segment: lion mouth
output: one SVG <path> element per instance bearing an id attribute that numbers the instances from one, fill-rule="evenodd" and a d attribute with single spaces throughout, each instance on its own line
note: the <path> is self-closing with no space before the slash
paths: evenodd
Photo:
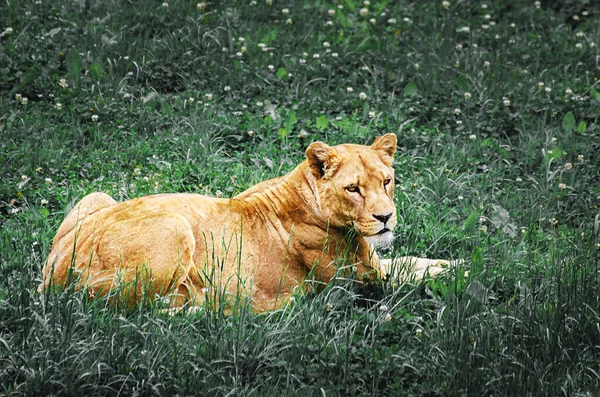
<path id="1" fill-rule="evenodd" d="M 374 236 L 381 235 L 386 233 L 391 232 L 391 230 L 387 228 L 384 228 L 382 229 L 378 232 L 374 234 Z"/>

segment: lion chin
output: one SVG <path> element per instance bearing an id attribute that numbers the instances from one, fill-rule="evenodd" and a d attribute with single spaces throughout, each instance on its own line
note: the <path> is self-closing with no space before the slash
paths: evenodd
<path id="1" fill-rule="evenodd" d="M 365 237 L 365 240 L 371 245 L 376 248 L 384 249 L 391 248 L 393 242 L 395 237 L 391 231 L 387 231 L 387 232 L 375 234 L 375 235 Z"/>

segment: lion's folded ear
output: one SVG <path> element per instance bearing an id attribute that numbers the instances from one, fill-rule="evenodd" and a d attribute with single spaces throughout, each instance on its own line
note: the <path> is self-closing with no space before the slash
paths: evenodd
<path id="1" fill-rule="evenodd" d="M 315 177 L 320 178 L 326 177 L 327 178 L 333 176 L 338 167 L 340 160 L 338 154 L 335 149 L 322 142 L 317 141 L 310 144 L 306 151 L 306 157 L 310 168 Z"/>
<path id="2" fill-rule="evenodd" d="M 390 157 L 393 157 L 396 151 L 397 143 L 397 139 L 396 135 L 392 133 L 389 133 L 382 136 L 377 137 L 371 146 L 372 149 L 382 152 Z"/>

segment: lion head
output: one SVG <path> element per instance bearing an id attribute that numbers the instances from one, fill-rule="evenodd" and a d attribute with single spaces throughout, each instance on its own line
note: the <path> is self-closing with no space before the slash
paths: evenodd
<path id="1" fill-rule="evenodd" d="M 396 211 L 393 199 L 394 193 L 394 171 L 392 167 L 393 157 L 396 151 L 397 139 L 394 134 L 386 134 L 375 139 L 371 146 L 344 144 L 332 147 L 322 142 L 314 142 L 307 148 L 306 155 L 308 164 L 315 180 L 314 187 L 320 213 L 332 227 L 348 227 L 352 228 L 374 246 L 385 246 L 391 244 L 396 223 Z"/>

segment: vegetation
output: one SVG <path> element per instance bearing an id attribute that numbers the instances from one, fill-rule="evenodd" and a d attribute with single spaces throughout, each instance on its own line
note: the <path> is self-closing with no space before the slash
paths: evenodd
<path id="1" fill-rule="evenodd" d="M 544 1 L 369 1 L 209 1 L 95 1 L 51 2 L 6 0 L 0 18 L 0 393 L 14 395 L 151 395 L 469 395 L 594 396 L 600 389 L 600 82 L 600 9 L 592 0 Z M 341 282 L 282 311 L 256 315 L 245 309 L 230 317 L 220 311 L 165 316 L 155 308 L 123 311 L 73 291 L 37 294 L 41 268 L 66 209 L 90 191 L 103 191 L 120 200 L 161 192 L 192 192 L 231 197 L 259 181 L 286 173 L 303 159 L 304 149 L 312 141 L 368 143 L 385 132 L 395 132 L 401 141 L 395 164 L 397 175 L 398 237 L 389 256 L 411 255 L 465 260 L 465 268 L 433 281 L 393 288 L 387 284 L 371 295 Z"/>

